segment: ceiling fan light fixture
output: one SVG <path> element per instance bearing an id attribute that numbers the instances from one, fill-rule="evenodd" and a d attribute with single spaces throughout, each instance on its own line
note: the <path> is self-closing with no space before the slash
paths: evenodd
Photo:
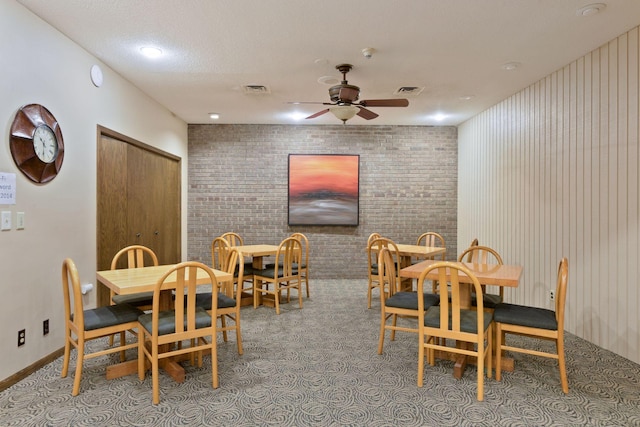
<path id="1" fill-rule="evenodd" d="M 329 109 L 334 115 L 334 116 L 340 120 L 344 123 L 348 120 L 354 117 L 358 112 L 359 108 L 352 105 L 338 105 Z"/>

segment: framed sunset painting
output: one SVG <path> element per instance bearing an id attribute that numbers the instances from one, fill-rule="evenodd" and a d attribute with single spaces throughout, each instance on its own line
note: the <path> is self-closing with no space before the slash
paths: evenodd
<path id="1" fill-rule="evenodd" d="M 359 155 L 323 155 L 289 154 L 288 180 L 288 225 L 338 225 L 357 226 L 359 219 Z"/>

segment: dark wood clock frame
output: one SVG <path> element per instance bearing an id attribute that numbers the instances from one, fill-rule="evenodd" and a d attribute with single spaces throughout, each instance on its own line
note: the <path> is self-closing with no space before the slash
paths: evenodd
<path id="1" fill-rule="evenodd" d="M 44 184 L 54 179 L 60 171 L 64 156 L 64 145 L 62 133 L 58 122 L 51 112 L 44 106 L 37 104 L 29 104 L 20 108 L 16 114 L 10 130 L 10 150 L 14 161 L 19 170 L 33 182 Z M 53 161 L 49 163 L 43 162 L 36 154 L 33 141 L 35 129 L 43 125 L 48 126 L 54 133 L 58 147 L 57 155 Z"/>

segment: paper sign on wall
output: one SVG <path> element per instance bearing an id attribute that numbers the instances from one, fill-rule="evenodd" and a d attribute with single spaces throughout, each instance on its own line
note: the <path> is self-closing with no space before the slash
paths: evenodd
<path id="1" fill-rule="evenodd" d="M 15 197 L 16 198 L 16 173 L 4 173 L 0 172 L 0 205 L 16 205 Z"/>

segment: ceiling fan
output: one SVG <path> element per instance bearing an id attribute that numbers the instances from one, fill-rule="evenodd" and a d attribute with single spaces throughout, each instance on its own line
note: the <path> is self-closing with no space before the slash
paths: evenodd
<path id="1" fill-rule="evenodd" d="M 320 116 L 328 112 L 331 112 L 344 123 L 356 115 L 368 120 L 378 117 L 378 115 L 365 107 L 407 107 L 410 102 L 406 99 L 387 99 L 365 100 L 358 101 L 360 92 L 360 88 L 349 84 L 346 78 L 346 74 L 354 67 L 350 64 L 342 64 L 335 66 L 343 75 L 341 83 L 330 88 L 329 91 L 331 102 L 323 102 L 322 104 L 332 106 L 307 117 L 305 119 L 312 119 Z"/>

